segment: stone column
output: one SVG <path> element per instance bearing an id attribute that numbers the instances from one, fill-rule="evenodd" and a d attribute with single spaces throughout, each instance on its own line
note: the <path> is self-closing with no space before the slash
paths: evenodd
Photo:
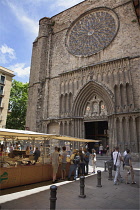
<path id="1" fill-rule="evenodd" d="M 124 104 L 125 106 L 124 109 L 126 113 L 128 110 L 127 101 L 127 97 L 126 84 L 124 86 Z"/>
<path id="2" fill-rule="evenodd" d="M 120 124 L 120 130 L 119 128 L 120 132 L 120 142 L 124 141 L 123 140 L 123 137 L 122 128 L 123 130 L 122 126 L 122 116 L 119 117 L 120 122 L 119 126 Z"/>
<path id="3" fill-rule="evenodd" d="M 62 135 L 64 135 L 65 123 L 66 122 L 62 121 Z"/>
<path id="4" fill-rule="evenodd" d="M 80 128 L 79 133 L 80 131 L 79 135 L 79 138 L 83 138 L 83 132 L 82 134 L 83 130 L 83 120 L 80 119 L 79 122 L 80 120 Z"/>
<path id="5" fill-rule="evenodd" d="M 58 122 L 59 128 L 59 134 L 61 134 L 61 122 L 60 121 Z"/>
<path id="6" fill-rule="evenodd" d="M 115 116 L 114 121 L 114 146 L 118 145 L 117 144 L 117 128 L 116 124 L 117 122 L 117 118 Z"/>
<path id="7" fill-rule="evenodd" d="M 116 130 L 115 123 L 115 118 L 113 115 L 111 116 L 109 122 L 110 120 L 109 134 L 110 132 L 109 142 L 111 142 L 111 148 L 109 149 L 113 149 L 113 148 L 115 145 L 115 135 L 116 133 L 115 128 Z"/>
<path id="8" fill-rule="evenodd" d="M 77 123 L 78 124 L 77 131 L 77 136 L 75 137 L 79 137 L 80 133 L 80 120 L 78 118 Z"/>
<path id="9" fill-rule="evenodd" d="M 138 152 L 137 143 L 137 135 L 136 122 L 136 116 L 132 116 L 133 120 L 133 132 L 134 146 L 133 150 L 134 149 L 133 153 L 134 152 Z"/>
<path id="10" fill-rule="evenodd" d="M 127 116 L 126 119 L 126 141 L 127 147 L 130 147 L 130 133 L 129 120 L 129 116 Z"/>
<path id="11" fill-rule="evenodd" d="M 120 116 L 119 119 L 119 128 L 120 126 L 119 131 L 119 136 L 120 140 L 119 138 L 120 145 L 118 146 L 120 146 L 120 150 L 124 149 L 122 147 L 123 143 L 122 145 L 123 141 L 123 133 L 122 120 L 122 116 Z"/>
<path id="12" fill-rule="evenodd" d="M 69 136 L 70 136 L 70 127 L 69 120 L 67 120 L 67 131 L 66 135 Z"/>
<path id="13" fill-rule="evenodd" d="M 118 85 L 118 91 L 119 105 L 119 112 L 122 112 L 122 99 L 121 94 L 120 85 Z"/>
<path id="14" fill-rule="evenodd" d="M 74 122 L 75 121 L 71 120 L 71 135 L 70 136 L 74 137 Z"/>
<path id="15" fill-rule="evenodd" d="M 108 124 L 109 138 L 109 146 L 112 151 L 113 148 L 115 143 L 114 142 L 114 129 L 115 131 L 114 126 L 114 122 L 113 115 L 111 118 L 110 116 L 108 120 Z"/>
<path id="16" fill-rule="evenodd" d="M 111 129 L 111 119 L 109 117 L 108 122 L 108 131 L 109 143 L 108 143 L 111 150 L 112 146 L 112 137 L 111 139 L 112 134 Z"/>

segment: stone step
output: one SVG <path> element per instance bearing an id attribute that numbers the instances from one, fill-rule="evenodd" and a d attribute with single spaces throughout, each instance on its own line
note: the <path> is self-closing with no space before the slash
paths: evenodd
<path id="1" fill-rule="evenodd" d="M 106 161 L 112 159 L 110 158 L 112 157 L 108 156 L 103 155 L 103 156 L 98 155 L 96 156 L 98 160 L 105 160 Z"/>

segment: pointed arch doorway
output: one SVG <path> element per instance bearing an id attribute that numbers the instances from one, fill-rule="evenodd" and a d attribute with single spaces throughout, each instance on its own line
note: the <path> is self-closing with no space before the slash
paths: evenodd
<path id="1" fill-rule="evenodd" d="M 104 147 L 108 144 L 109 144 L 109 133 L 108 131 L 111 123 L 111 116 L 114 111 L 114 104 L 112 98 L 113 98 L 113 94 L 107 90 L 104 86 L 94 81 L 90 81 L 82 88 L 75 99 L 73 107 L 73 115 L 75 116 L 74 127 L 74 136 L 89 139 L 94 139 L 101 140 Z M 94 148 L 98 151 L 99 144 L 89 144 L 88 146 L 90 150 Z M 111 141 L 112 139 L 113 133 L 111 133 Z"/>

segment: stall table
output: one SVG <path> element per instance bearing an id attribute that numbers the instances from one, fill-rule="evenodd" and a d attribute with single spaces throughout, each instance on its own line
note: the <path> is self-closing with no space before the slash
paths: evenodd
<path id="1" fill-rule="evenodd" d="M 52 180 L 52 173 L 53 173 L 51 164 L 42 164 L 38 163 L 34 165 L 29 165 L 23 166 L 19 165 L 16 167 L 10 167 L 8 168 L 4 167 L 0 168 L 0 189 L 10 188 L 13 187 L 29 184 L 46 181 L 51 180 Z M 57 174 L 57 178 L 61 178 L 61 166 L 60 164 Z M 68 175 L 69 168 L 70 164 L 68 163 L 67 162 L 66 174 Z"/>

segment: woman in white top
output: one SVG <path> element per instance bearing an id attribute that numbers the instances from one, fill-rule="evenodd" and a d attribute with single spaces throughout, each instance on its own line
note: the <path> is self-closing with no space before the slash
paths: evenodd
<path id="1" fill-rule="evenodd" d="M 91 173 L 95 173 L 96 161 L 96 150 L 94 149 L 92 149 L 92 154 L 90 155 L 91 157 L 93 169 L 93 172 Z"/>

